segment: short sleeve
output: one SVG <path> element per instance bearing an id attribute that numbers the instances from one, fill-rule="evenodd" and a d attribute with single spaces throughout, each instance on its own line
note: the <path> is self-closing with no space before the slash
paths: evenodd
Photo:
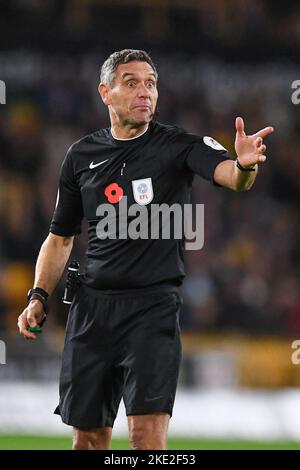
<path id="1" fill-rule="evenodd" d="M 185 134 L 184 140 L 186 144 L 182 149 L 180 153 L 177 157 L 177 165 L 181 168 L 187 168 L 195 174 L 196 174 L 216 185 L 219 186 L 213 179 L 215 169 L 219 163 L 225 160 L 231 159 L 231 158 L 227 150 L 219 143 L 211 137 L 206 136 L 204 137 L 197 136 L 190 134 Z"/>
<path id="2" fill-rule="evenodd" d="M 80 189 L 75 179 L 72 155 L 72 146 L 67 153 L 61 167 L 59 181 L 56 205 L 50 227 L 50 232 L 57 235 L 64 236 L 71 236 L 81 233 L 81 224 L 83 217 L 83 209 Z"/>

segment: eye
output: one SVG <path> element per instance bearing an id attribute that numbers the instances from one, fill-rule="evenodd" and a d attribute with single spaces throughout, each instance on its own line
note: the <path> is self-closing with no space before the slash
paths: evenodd
<path id="1" fill-rule="evenodd" d="M 155 87 L 155 83 L 153 81 L 149 81 L 148 83 L 147 81 L 147 87 L 150 88 L 154 88 Z"/>
<path id="2" fill-rule="evenodd" d="M 130 88 L 133 88 L 135 86 L 135 82 L 132 80 L 131 80 L 127 82 L 127 86 Z"/>

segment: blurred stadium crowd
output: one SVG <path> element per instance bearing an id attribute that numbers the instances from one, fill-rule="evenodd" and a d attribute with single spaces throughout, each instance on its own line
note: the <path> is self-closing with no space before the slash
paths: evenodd
<path id="1" fill-rule="evenodd" d="M 97 94 L 98 70 L 108 53 L 126 47 L 144 48 L 151 52 L 159 71 L 159 121 L 174 124 L 201 135 L 212 135 L 234 154 L 234 118 L 239 115 L 244 117 L 247 132 L 252 133 L 267 125 L 273 125 L 276 131 L 267 141 L 267 163 L 261 167 L 256 184 L 249 193 L 233 193 L 228 190 L 214 187 L 199 178 L 194 183 L 193 202 L 205 203 L 205 243 L 202 251 L 186 253 L 187 275 L 182 291 L 185 300 L 182 322 L 182 329 L 204 331 L 227 330 L 253 334 L 275 334 L 296 337 L 300 332 L 300 221 L 299 217 L 300 195 L 300 106 L 293 105 L 291 98 L 291 82 L 300 78 L 296 52 L 300 39 L 300 15 L 294 2 L 287 2 L 284 16 L 275 1 L 185 1 L 185 10 L 179 9 L 183 1 L 163 2 L 164 9 L 157 2 L 54 1 L 19 0 L 1 3 L 0 27 L 2 42 L 0 53 L 0 79 L 5 80 L 7 88 L 7 104 L 0 107 L 0 328 L 15 333 L 17 317 L 26 305 L 26 292 L 32 286 L 34 266 L 40 245 L 47 235 L 56 197 L 59 167 L 69 146 L 82 136 L 108 125 L 108 114 Z M 55 332 L 63 331 L 67 310 L 61 303 L 63 282 L 52 298 L 52 311 L 49 325 Z M 83 233 L 76 242 L 75 255 L 80 258 L 84 252 L 86 238 Z"/>

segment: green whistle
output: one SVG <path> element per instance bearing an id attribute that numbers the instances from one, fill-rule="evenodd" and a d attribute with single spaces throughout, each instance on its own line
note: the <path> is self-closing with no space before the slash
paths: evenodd
<path id="1" fill-rule="evenodd" d="M 40 327 L 33 327 L 29 326 L 28 325 L 27 330 L 34 333 L 42 333 L 43 329 Z"/>

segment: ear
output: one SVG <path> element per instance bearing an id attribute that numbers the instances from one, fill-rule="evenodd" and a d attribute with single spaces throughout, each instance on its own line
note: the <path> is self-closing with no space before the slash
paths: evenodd
<path id="1" fill-rule="evenodd" d="M 98 91 L 101 97 L 104 104 L 108 106 L 110 103 L 110 92 L 109 94 L 110 89 L 106 84 L 102 83 L 100 83 L 98 87 Z"/>

